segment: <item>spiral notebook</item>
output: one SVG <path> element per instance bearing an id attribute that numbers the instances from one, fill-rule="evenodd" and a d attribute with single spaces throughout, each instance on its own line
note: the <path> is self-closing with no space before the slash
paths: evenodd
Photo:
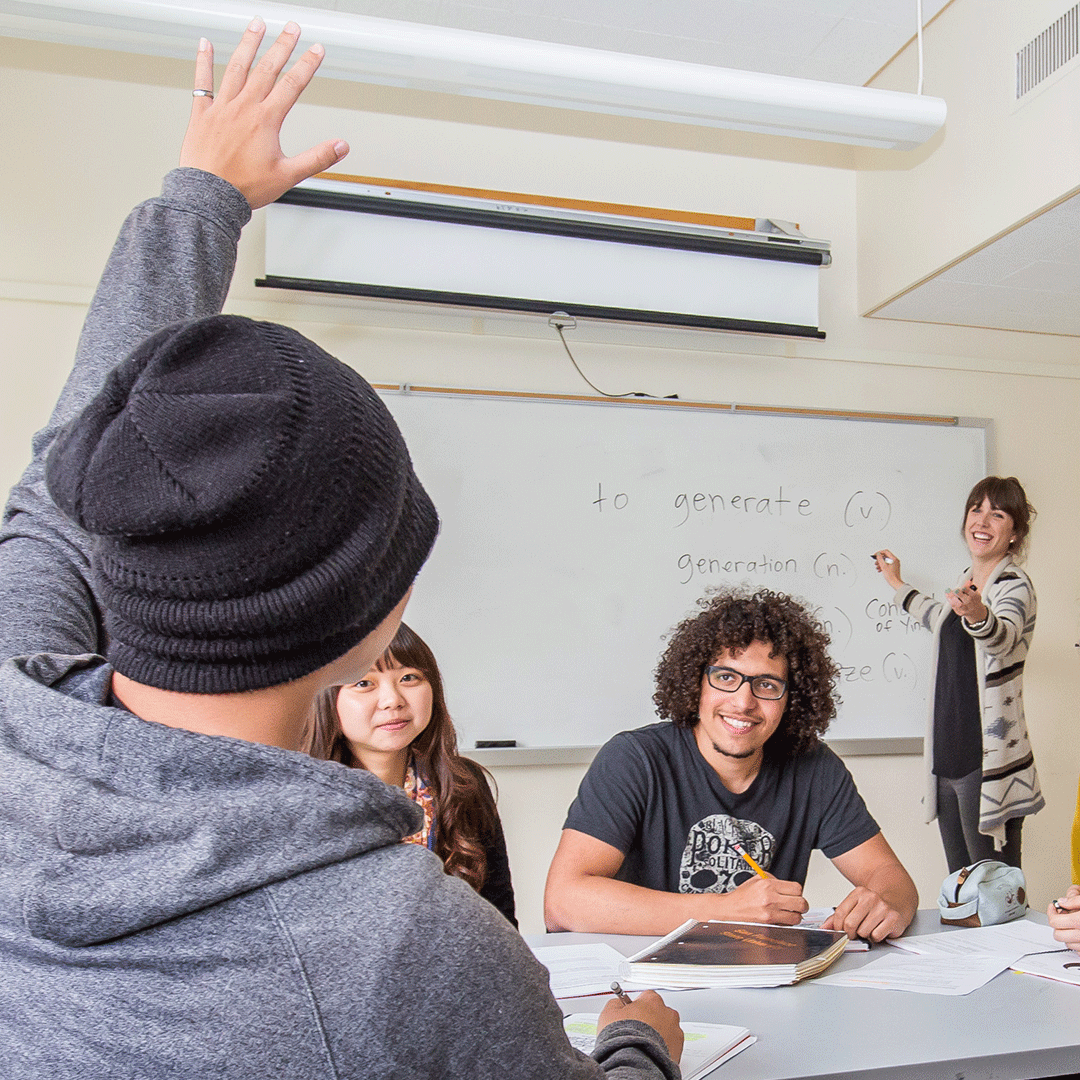
<path id="1" fill-rule="evenodd" d="M 624 978 L 633 985 L 661 989 L 683 989 L 697 987 L 759 987 L 791 984 L 819 973 L 831 965 L 844 951 L 848 938 L 843 932 L 803 927 L 766 924 L 689 920 L 670 934 L 627 959 Z"/>

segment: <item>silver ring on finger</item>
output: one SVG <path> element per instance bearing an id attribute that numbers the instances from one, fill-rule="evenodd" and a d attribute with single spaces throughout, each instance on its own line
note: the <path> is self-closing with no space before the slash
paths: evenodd
<path id="1" fill-rule="evenodd" d="M 214 94 L 212 90 L 202 89 L 195 89 L 191 92 L 193 97 L 207 97 L 213 100 Z"/>

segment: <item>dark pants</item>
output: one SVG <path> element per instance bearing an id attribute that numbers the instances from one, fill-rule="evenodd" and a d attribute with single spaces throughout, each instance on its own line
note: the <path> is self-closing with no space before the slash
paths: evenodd
<path id="1" fill-rule="evenodd" d="M 978 831 L 981 783 L 981 771 L 977 770 L 959 779 L 936 778 L 938 823 L 950 874 L 965 866 L 986 859 L 992 859 L 1020 868 L 1022 818 L 1013 818 L 1006 823 L 1004 848 L 999 851 L 995 851 L 993 838 Z"/>

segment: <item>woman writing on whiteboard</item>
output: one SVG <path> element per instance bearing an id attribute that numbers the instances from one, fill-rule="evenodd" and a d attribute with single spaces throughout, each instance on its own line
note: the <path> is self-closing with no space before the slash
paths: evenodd
<path id="1" fill-rule="evenodd" d="M 513 890 L 503 832 L 484 768 L 458 753 L 456 734 L 446 706 L 440 672 L 431 650 L 419 636 L 403 623 L 384 654 L 358 683 L 329 688 L 317 697 L 309 717 L 308 752 L 315 757 L 369 770 L 390 786 L 399 787 L 424 810 L 424 827 L 404 842 L 424 845 L 442 858 L 446 872 L 461 877 L 516 925 Z"/>
<path id="2" fill-rule="evenodd" d="M 974 486 L 965 505 L 962 534 L 971 555 L 971 565 L 942 603 L 904 583 L 898 558 L 886 549 L 874 553 L 876 568 L 896 593 L 896 602 L 934 634 L 933 701 L 926 756 L 930 774 L 926 803 L 929 822 L 936 815 L 950 872 L 982 859 L 993 858 L 1020 867 L 1022 819 L 1044 807 L 1023 712 L 1022 677 L 1036 618 L 1036 596 L 1030 580 L 1019 564 L 1035 514 L 1017 478 L 987 477 Z"/>

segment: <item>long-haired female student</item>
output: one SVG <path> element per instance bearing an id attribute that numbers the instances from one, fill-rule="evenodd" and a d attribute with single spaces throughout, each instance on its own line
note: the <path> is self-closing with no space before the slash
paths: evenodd
<path id="1" fill-rule="evenodd" d="M 317 697 L 310 716 L 308 751 L 313 756 L 368 770 L 390 785 L 401 787 L 425 812 L 423 829 L 405 840 L 428 847 L 442 859 L 447 873 L 461 877 L 516 925 L 514 898 L 506 847 L 501 824 L 484 768 L 458 753 L 456 734 L 445 702 L 442 679 L 432 651 L 420 637 L 403 622 L 386 651 L 364 678 L 354 684 L 329 688 Z"/>

